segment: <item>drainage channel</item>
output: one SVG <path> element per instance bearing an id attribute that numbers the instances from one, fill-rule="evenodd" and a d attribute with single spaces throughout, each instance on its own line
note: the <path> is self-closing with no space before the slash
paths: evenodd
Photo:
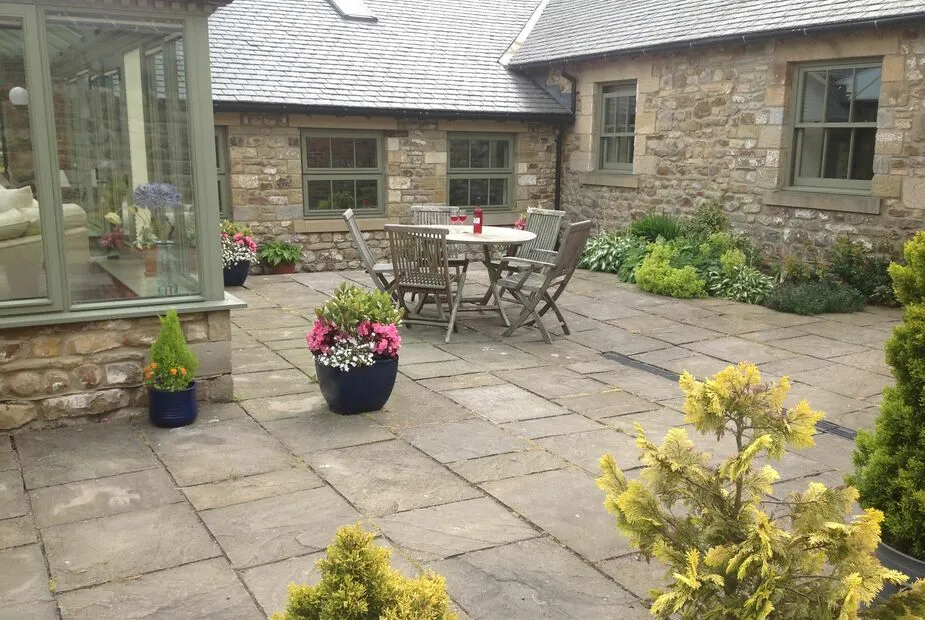
<path id="1" fill-rule="evenodd" d="M 603 357 L 627 367 L 646 372 L 664 378 L 674 381 L 678 380 L 680 376 L 678 373 L 644 362 L 619 353 L 610 351 L 602 353 Z M 825 433 L 851 441 L 855 440 L 857 433 L 855 430 L 826 420 L 822 420 L 817 423 L 816 427 L 819 432 Z"/>

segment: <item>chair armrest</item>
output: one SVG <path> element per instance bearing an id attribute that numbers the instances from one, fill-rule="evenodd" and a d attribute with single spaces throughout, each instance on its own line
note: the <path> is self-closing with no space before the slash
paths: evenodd
<path id="1" fill-rule="evenodd" d="M 533 267 L 539 268 L 541 269 L 555 266 L 554 263 L 523 258 L 515 257 L 508 257 L 506 256 L 501 258 L 500 263 L 502 265 L 512 263 L 518 263 Z"/>
<path id="2" fill-rule="evenodd" d="M 555 256 L 558 255 L 558 251 L 538 248 L 534 248 L 533 250 L 534 252 L 547 254 Z"/>

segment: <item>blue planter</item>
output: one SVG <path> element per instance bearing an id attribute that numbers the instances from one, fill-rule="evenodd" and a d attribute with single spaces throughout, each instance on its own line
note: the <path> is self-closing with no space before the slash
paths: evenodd
<path id="1" fill-rule="evenodd" d="M 233 286 L 235 287 L 243 285 L 248 275 L 250 264 L 248 261 L 241 261 L 230 266 L 223 268 L 224 286 Z"/>
<path id="2" fill-rule="evenodd" d="M 385 359 L 376 361 L 372 366 L 358 368 L 345 372 L 315 362 L 316 375 L 322 394 L 331 410 L 337 413 L 347 415 L 381 410 L 391 395 L 397 377 L 398 359 Z"/>
<path id="3" fill-rule="evenodd" d="M 170 428 L 188 425 L 195 421 L 198 411 L 196 393 L 196 382 L 194 382 L 186 390 L 178 392 L 166 392 L 149 387 L 149 420 L 156 426 Z"/>
<path id="4" fill-rule="evenodd" d="M 906 555 L 885 543 L 881 542 L 876 550 L 876 555 L 883 565 L 890 569 L 897 570 L 907 575 L 909 579 L 904 586 L 909 586 L 914 582 L 920 579 L 925 579 L 925 561 Z M 878 600 L 885 600 L 898 591 L 901 587 L 891 584 L 886 584 L 878 596 Z"/>

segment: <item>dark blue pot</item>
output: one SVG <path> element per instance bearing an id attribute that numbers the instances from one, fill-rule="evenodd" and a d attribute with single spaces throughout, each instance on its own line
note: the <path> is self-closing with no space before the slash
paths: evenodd
<path id="1" fill-rule="evenodd" d="M 228 267 L 223 268 L 224 286 L 233 286 L 235 287 L 243 285 L 248 275 L 250 264 L 248 261 L 243 261 L 234 264 Z"/>
<path id="2" fill-rule="evenodd" d="M 152 424 L 159 427 L 171 428 L 188 425 L 194 422 L 198 413 L 196 393 L 196 382 L 193 382 L 186 390 L 178 392 L 166 392 L 149 387 L 149 418 Z"/>
<path id="3" fill-rule="evenodd" d="M 925 561 L 909 556 L 886 544 L 881 542 L 876 550 L 877 557 L 885 567 L 902 572 L 910 578 L 903 587 L 910 586 L 919 579 L 925 579 Z M 878 596 L 878 600 L 885 600 L 902 588 L 893 584 L 886 584 Z"/>
<path id="4" fill-rule="evenodd" d="M 322 365 L 315 361 L 316 375 L 322 394 L 331 410 L 336 413 L 348 415 L 381 410 L 391 395 L 397 377 L 398 359 L 385 359 L 376 361 L 372 366 L 352 369 L 349 373 L 337 369 Z"/>

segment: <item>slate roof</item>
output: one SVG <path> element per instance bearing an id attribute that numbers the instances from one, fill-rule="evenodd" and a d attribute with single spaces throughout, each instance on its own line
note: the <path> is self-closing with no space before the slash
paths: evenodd
<path id="1" fill-rule="evenodd" d="M 748 35 L 770 35 L 829 25 L 847 25 L 854 22 L 903 16 L 925 16 L 925 1 L 921 0 L 551 0 L 523 45 L 514 56 L 512 66 L 581 57 L 589 57 L 648 49 Z"/>
<path id="2" fill-rule="evenodd" d="M 568 110 L 530 80 L 501 66 L 498 61 L 529 19 L 540 0 L 365 0 L 379 21 L 373 23 L 342 18 L 326 0 L 237 0 L 213 14 L 209 19 L 214 101 L 221 103 L 257 103 L 299 106 L 320 106 L 482 114 L 568 114 Z"/>

